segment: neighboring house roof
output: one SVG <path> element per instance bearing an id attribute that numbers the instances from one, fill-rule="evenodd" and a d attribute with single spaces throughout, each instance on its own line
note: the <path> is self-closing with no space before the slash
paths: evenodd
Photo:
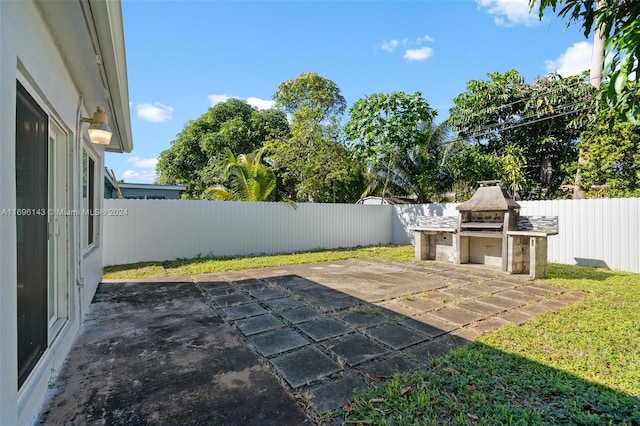
<path id="1" fill-rule="evenodd" d="M 113 130 L 112 142 L 104 148 L 108 152 L 130 152 L 133 148 L 128 91 L 128 85 L 121 2 L 92 0 L 76 1 L 59 1 L 37 0 L 38 5 L 47 19 L 51 33 L 61 48 L 60 53 L 83 96 L 82 101 L 90 110 L 91 115 L 99 105 L 104 108 L 109 118 L 109 124 Z M 95 63 L 89 59 L 95 57 Z"/>
<path id="2" fill-rule="evenodd" d="M 151 196 L 156 194 L 163 193 L 167 195 L 171 195 L 171 197 L 167 196 L 167 198 L 179 198 L 180 192 L 186 190 L 186 186 L 182 185 L 162 185 L 138 183 L 117 183 L 125 199 L 134 194 L 139 196 L 142 195 L 147 195 Z M 105 179 L 105 198 L 113 198 L 118 196 L 115 195 L 116 189 L 116 185 L 108 171 L 104 173 Z"/>
<path id="3" fill-rule="evenodd" d="M 186 189 L 186 186 L 180 185 L 160 185 L 154 184 L 132 183 L 119 183 L 119 186 L 124 189 L 132 189 L 151 190 L 160 189 L 169 190 L 182 191 Z"/>
<path id="4" fill-rule="evenodd" d="M 386 197 L 383 199 L 382 197 L 368 196 L 357 201 L 356 204 L 379 204 L 377 205 L 384 204 L 392 205 L 409 204 L 417 204 L 417 200 L 407 197 Z"/>

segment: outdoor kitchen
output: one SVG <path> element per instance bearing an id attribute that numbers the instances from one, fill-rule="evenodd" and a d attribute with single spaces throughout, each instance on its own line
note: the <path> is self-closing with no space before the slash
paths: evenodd
<path id="1" fill-rule="evenodd" d="M 478 264 L 496 268 L 503 272 L 513 274 L 527 274 L 534 279 L 546 276 L 547 256 L 547 237 L 558 234 L 558 218 L 543 216 L 520 216 L 520 205 L 510 197 L 506 190 L 498 184 L 492 185 L 485 185 L 479 188 L 469 200 L 457 206 L 458 216 L 432 216 L 420 218 L 417 226 L 408 228 L 414 231 L 415 254 L 417 260 L 432 260 L 448 262 L 456 264 Z"/>

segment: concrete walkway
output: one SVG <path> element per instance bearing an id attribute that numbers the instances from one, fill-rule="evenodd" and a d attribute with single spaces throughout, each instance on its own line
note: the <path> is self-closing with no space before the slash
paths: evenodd
<path id="1" fill-rule="evenodd" d="M 292 266 L 194 276 L 170 282 L 102 283 L 80 336 L 52 390 L 50 400 L 38 422 L 42 424 L 99 424 L 266 425 L 341 424 L 332 414 L 349 400 L 353 391 L 397 374 L 431 366 L 435 357 L 508 323 L 520 324 L 538 313 L 555 309 L 580 300 L 583 294 L 550 287 L 480 267 L 456 266 L 432 262 L 406 262 L 388 263 L 360 260 Z"/>

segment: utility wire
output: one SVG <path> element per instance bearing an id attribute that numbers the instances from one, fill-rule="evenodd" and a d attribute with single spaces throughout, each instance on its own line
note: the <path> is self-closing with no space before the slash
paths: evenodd
<path id="1" fill-rule="evenodd" d="M 571 109 L 561 112 L 557 112 L 551 115 L 539 117 L 535 113 L 523 116 L 519 122 L 511 124 L 503 123 L 492 123 L 488 125 L 474 129 L 470 134 L 464 137 L 458 137 L 446 143 L 448 145 L 469 139 L 480 138 L 487 135 L 490 131 L 494 130 L 499 132 L 521 127 L 536 123 L 545 121 L 588 110 L 587 106 L 582 106 L 578 108 L 574 108 L 582 103 L 581 102 L 575 102 L 575 103 L 563 105 L 555 108 L 555 110 Z"/>
<path id="2" fill-rule="evenodd" d="M 473 117 L 488 113 L 495 113 L 501 110 L 517 104 L 525 102 L 529 102 L 540 97 L 549 95 L 553 93 L 569 89 L 582 84 L 586 84 L 584 80 L 578 81 L 568 86 L 564 86 L 549 88 L 548 90 L 541 92 L 535 94 L 535 97 L 524 98 L 513 101 L 508 103 L 504 103 L 497 106 L 488 107 L 480 111 L 472 112 L 468 114 L 469 118 L 473 118 Z"/>

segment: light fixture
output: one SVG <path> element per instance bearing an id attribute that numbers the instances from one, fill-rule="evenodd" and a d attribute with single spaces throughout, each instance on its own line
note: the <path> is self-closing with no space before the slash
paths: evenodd
<path id="1" fill-rule="evenodd" d="M 102 107 L 98 107 L 92 118 L 82 118 L 82 122 L 87 122 L 91 124 L 88 129 L 89 137 L 92 143 L 102 145 L 107 145 L 110 143 L 112 135 L 112 130 L 108 123 L 107 115 Z"/>

